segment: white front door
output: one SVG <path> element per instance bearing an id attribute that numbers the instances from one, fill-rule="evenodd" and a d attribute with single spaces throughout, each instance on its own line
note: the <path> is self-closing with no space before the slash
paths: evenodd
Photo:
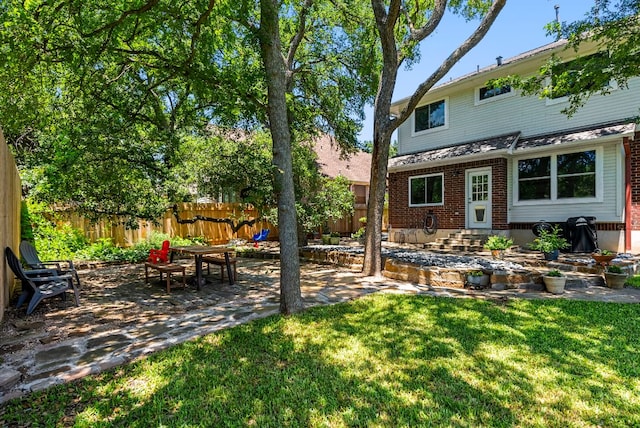
<path id="1" fill-rule="evenodd" d="M 491 209 L 492 205 L 491 196 L 492 191 L 491 176 L 491 167 L 479 169 L 467 170 L 466 174 L 467 222 L 468 229 L 490 229 L 492 226 L 492 214 Z"/>

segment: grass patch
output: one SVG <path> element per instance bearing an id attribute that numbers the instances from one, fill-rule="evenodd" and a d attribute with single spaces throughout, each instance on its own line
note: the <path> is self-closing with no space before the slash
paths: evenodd
<path id="1" fill-rule="evenodd" d="M 625 283 L 626 286 L 628 286 L 636 288 L 640 288 L 640 275 L 635 275 L 628 277 Z"/>
<path id="2" fill-rule="evenodd" d="M 375 295 L 346 304 L 314 308 L 299 316 L 266 318 L 168 349 L 138 362 L 68 385 L 63 385 L 6 404 L 3 417 L 8 425 L 100 427 L 104 426 L 157 426 L 366 427 L 453 426 L 529 427 L 640 426 L 640 305 L 560 300 L 513 300 L 503 305 L 481 300 L 436 298 L 424 296 Z"/>

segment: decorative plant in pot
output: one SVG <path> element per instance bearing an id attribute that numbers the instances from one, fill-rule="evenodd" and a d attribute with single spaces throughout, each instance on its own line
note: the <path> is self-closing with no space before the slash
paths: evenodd
<path id="1" fill-rule="evenodd" d="M 627 278 L 627 274 L 620 266 L 616 265 L 611 265 L 606 268 L 605 273 L 605 282 L 607 287 L 614 289 L 620 289 L 624 288 Z"/>
<path id="2" fill-rule="evenodd" d="M 598 249 L 592 253 L 591 256 L 598 265 L 604 266 L 608 265 L 610 261 L 617 257 L 617 253 L 604 249 Z"/>
<path id="3" fill-rule="evenodd" d="M 543 280 L 547 291 L 553 294 L 563 294 L 566 282 L 566 278 L 563 273 L 556 269 L 548 271 L 543 277 Z"/>
<path id="4" fill-rule="evenodd" d="M 330 244 L 333 245 L 339 245 L 340 241 L 340 233 L 338 232 L 331 232 L 330 237 Z"/>
<path id="5" fill-rule="evenodd" d="M 476 270 L 467 272 L 467 284 L 472 287 L 481 287 L 483 288 L 489 286 L 489 279 L 490 279 L 489 275 L 479 270 Z"/>
<path id="6" fill-rule="evenodd" d="M 322 230 L 322 244 L 329 245 L 330 243 L 331 233 L 329 228 L 327 224 L 324 224 Z"/>
<path id="7" fill-rule="evenodd" d="M 484 246 L 485 250 L 490 250 L 492 255 L 494 259 L 502 259 L 504 251 L 510 248 L 513 244 L 513 240 L 503 235 L 493 235 L 489 236 Z"/>
<path id="8" fill-rule="evenodd" d="M 351 234 L 351 238 L 357 240 L 359 243 L 364 244 L 365 234 L 366 229 L 363 225 L 363 227 L 361 227 L 355 232 Z"/>
<path id="9" fill-rule="evenodd" d="M 559 249 L 564 249 L 569 247 L 569 243 L 565 238 L 561 236 L 561 229 L 556 225 L 549 230 L 545 229 L 540 229 L 539 236 L 535 238 L 533 242 L 529 244 L 529 248 L 533 250 L 541 251 L 544 255 L 545 260 L 558 260 Z"/>

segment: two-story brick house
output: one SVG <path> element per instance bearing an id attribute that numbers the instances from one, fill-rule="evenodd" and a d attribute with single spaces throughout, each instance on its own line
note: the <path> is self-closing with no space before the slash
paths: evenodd
<path id="1" fill-rule="evenodd" d="M 560 111 L 568 105 L 567 97 L 561 96 L 552 99 L 521 95 L 511 87 L 493 89 L 486 86 L 487 80 L 512 74 L 531 75 L 553 54 L 568 62 L 576 56 L 575 52 L 565 48 L 565 41 L 558 41 L 434 87 L 423 99 L 411 117 L 398 128 L 398 155 L 389 161 L 389 222 L 393 230 L 413 234 L 419 242 L 426 242 L 461 229 L 480 229 L 487 232 L 508 234 L 522 246 L 534 238 L 530 228 L 538 221 L 565 222 L 568 218 L 582 216 L 595 217 L 599 247 L 621 251 L 640 252 L 640 131 L 635 122 L 640 106 L 640 78 L 631 79 L 627 88 L 617 88 L 614 81 L 608 95 L 594 95 L 571 119 Z M 426 214 L 436 214 L 439 232 L 431 236 L 422 231 Z M 401 100 L 393 104 L 393 112 L 399 111 L 408 100 Z M 581 56 L 595 53 L 595 48 L 580 51 Z M 391 241 L 398 234 L 390 233 Z"/>

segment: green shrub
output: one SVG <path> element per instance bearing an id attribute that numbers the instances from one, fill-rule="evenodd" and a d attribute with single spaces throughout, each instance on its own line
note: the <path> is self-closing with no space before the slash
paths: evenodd
<path id="1" fill-rule="evenodd" d="M 358 239 L 364 236 L 365 234 L 366 228 L 364 227 L 360 227 L 357 231 L 351 234 L 351 237 L 354 239 Z"/>
<path id="2" fill-rule="evenodd" d="M 77 251 L 87 246 L 88 241 L 81 230 L 73 228 L 69 223 L 61 222 L 59 216 L 46 204 L 32 201 L 27 199 L 22 210 L 21 217 L 23 224 L 21 228 L 22 238 L 33 241 L 40 258 L 43 260 L 49 260 L 72 259 Z"/>
<path id="3" fill-rule="evenodd" d="M 562 277 L 563 275 L 563 273 L 556 269 L 554 269 L 547 272 L 546 276 L 555 277 Z"/>
<path id="4" fill-rule="evenodd" d="M 623 269 L 619 266 L 615 265 L 610 265 L 607 267 L 607 271 L 610 273 L 620 274 L 624 273 Z"/>
<path id="5" fill-rule="evenodd" d="M 636 288 L 640 288 L 640 275 L 636 275 L 628 277 L 625 283 L 628 286 Z"/>
<path id="6" fill-rule="evenodd" d="M 477 277 L 483 276 L 484 274 L 484 272 L 483 271 L 475 270 L 476 271 L 471 271 L 467 273 L 467 275 Z"/>
<path id="7" fill-rule="evenodd" d="M 163 240 L 170 240 L 172 246 L 179 246 L 199 244 L 205 242 L 204 238 L 189 239 L 178 237 L 170 238 L 165 234 L 153 232 L 147 240 L 137 243 L 131 247 L 125 248 L 114 245 L 111 239 L 107 238 L 101 239 L 85 248 L 77 253 L 77 258 L 85 260 L 111 261 L 137 263 L 146 260 L 149 254 L 150 248 L 161 248 Z"/>
<path id="8" fill-rule="evenodd" d="M 509 248 L 513 245 L 513 241 L 507 237 L 502 235 L 493 235 L 489 237 L 483 247 L 488 250 L 505 250 Z"/>

